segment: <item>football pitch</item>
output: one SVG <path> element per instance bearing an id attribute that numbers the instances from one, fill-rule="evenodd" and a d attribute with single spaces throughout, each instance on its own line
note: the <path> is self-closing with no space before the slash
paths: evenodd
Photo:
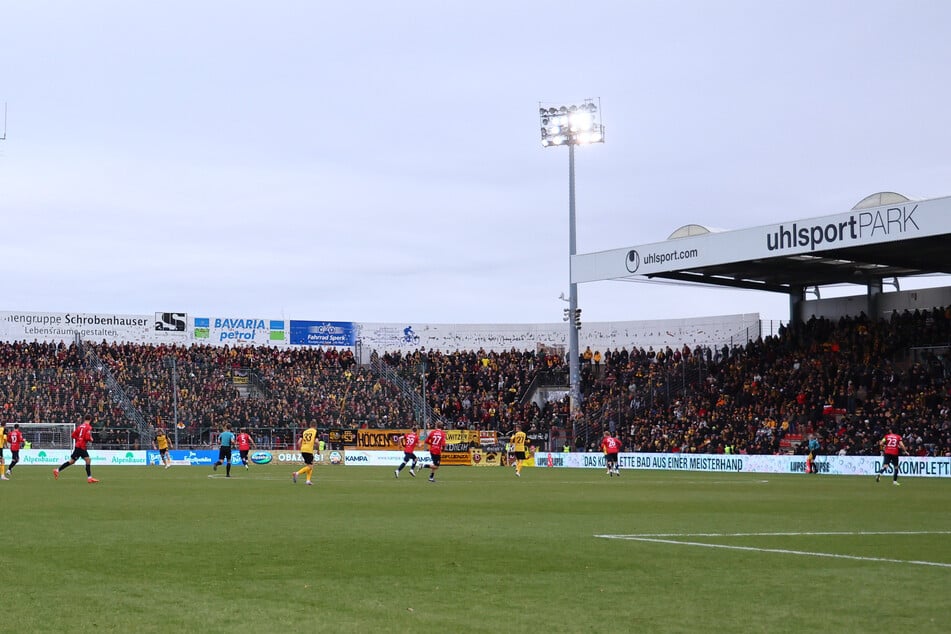
<path id="1" fill-rule="evenodd" d="M 626 471 L 616 479 L 599 470 L 526 468 L 518 479 L 511 468 L 443 467 L 435 483 L 382 467 L 318 467 L 314 487 L 291 483 L 291 467 L 265 466 L 232 469 L 232 477 L 200 467 L 97 467 L 98 484 L 87 484 L 79 463 L 54 480 L 49 468 L 18 465 L 10 482 L 0 482 L 4 535 L 1 565 L 5 627 L 22 632 L 86 631 L 145 632 L 620 632 L 854 632 L 887 631 L 946 632 L 951 626 L 951 479 L 904 478 L 900 487 L 868 477 Z"/>

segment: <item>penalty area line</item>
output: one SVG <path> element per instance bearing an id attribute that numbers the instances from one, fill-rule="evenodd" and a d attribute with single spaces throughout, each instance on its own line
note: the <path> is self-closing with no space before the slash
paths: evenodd
<path id="1" fill-rule="evenodd" d="M 769 548 L 709 543 L 627 535 L 623 536 L 617 535 L 596 535 L 596 537 L 676 545 L 732 550 L 817 557 L 863 561 L 920 565 L 945 568 L 951 568 L 951 563 L 934 562 L 917 560 L 907 560 L 849 555 L 786 549 Z"/>

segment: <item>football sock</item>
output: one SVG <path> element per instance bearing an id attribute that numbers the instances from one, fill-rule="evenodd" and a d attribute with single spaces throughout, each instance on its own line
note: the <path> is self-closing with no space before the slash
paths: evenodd
<path id="1" fill-rule="evenodd" d="M 85 467 L 85 469 L 87 477 L 91 477 L 91 466 L 90 464 L 86 464 Z"/>

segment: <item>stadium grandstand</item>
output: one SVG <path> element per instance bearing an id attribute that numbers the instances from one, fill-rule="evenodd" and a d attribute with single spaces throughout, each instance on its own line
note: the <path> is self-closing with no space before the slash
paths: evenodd
<path id="1" fill-rule="evenodd" d="M 168 429 L 178 448 L 212 446 L 223 423 L 249 429 L 261 448 L 293 447 L 300 429 L 316 425 L 335 443 L 346 444 L 357 428 L 398 429 L 441 421 L 450 428 L 491 429 L 507 435 L 519 423 L 541 450 L 595 450 L 604 429 L 616 432 L 628 452 L 776 454 L 802 452 L 809 434 L 821 438 L 826 453 L 877 455 L 879 440 L 890 426 L 902 434 L 911 453 L 922 456 L 951 456 L 951 288 L 899 291 L 897 278 L 951 272 L 948 250 L 951 199 L 915 201 L 892 194 L 875 194 L 846 214 L 733 232 L 681 231 L 664 243 L 575 256 L 571 270 L 574 282 L 641 277 L 781 292 L 790 295 L 790 320 L 775 326 L 754 314 L 663 321 L 590 324 L 581 340 L 581 409 L 570 421 L 563 324 L 508 325 L 382 324 L 206 317 L 167 312 L 130 316 L 77 313 L 0 312 L 0 398 L 5 423 L 69 423 L 84 411 L 96 416 L 100 448 L 145 448 L 156 428 Z M 864 283 L 865 295 L 820 300 L 819 286 Z M 889 277 L 897 290 L 884 293 Z M 816 300 L 804 299 L 812 287 Z"/>

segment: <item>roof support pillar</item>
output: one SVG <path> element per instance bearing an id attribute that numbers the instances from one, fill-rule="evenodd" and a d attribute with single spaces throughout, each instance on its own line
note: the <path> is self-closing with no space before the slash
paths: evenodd
<path id="1" fill-rule="evenodd" d="M 790 287 L 789 294 L 789 321 L 790 327 L 794 330 L 799 330 L 799 324 L 803 322 L 804 305 L 806 293 L 804 286 Z"/>
<path id="2" fill-rule="evenodd" d="M 878 320 L 881 316 L 881 312 L 880 299 L 883 292 L 883 280 L 880 276 L 867 279 L 867 306 L 866 313 L 872 321 Z"/>

